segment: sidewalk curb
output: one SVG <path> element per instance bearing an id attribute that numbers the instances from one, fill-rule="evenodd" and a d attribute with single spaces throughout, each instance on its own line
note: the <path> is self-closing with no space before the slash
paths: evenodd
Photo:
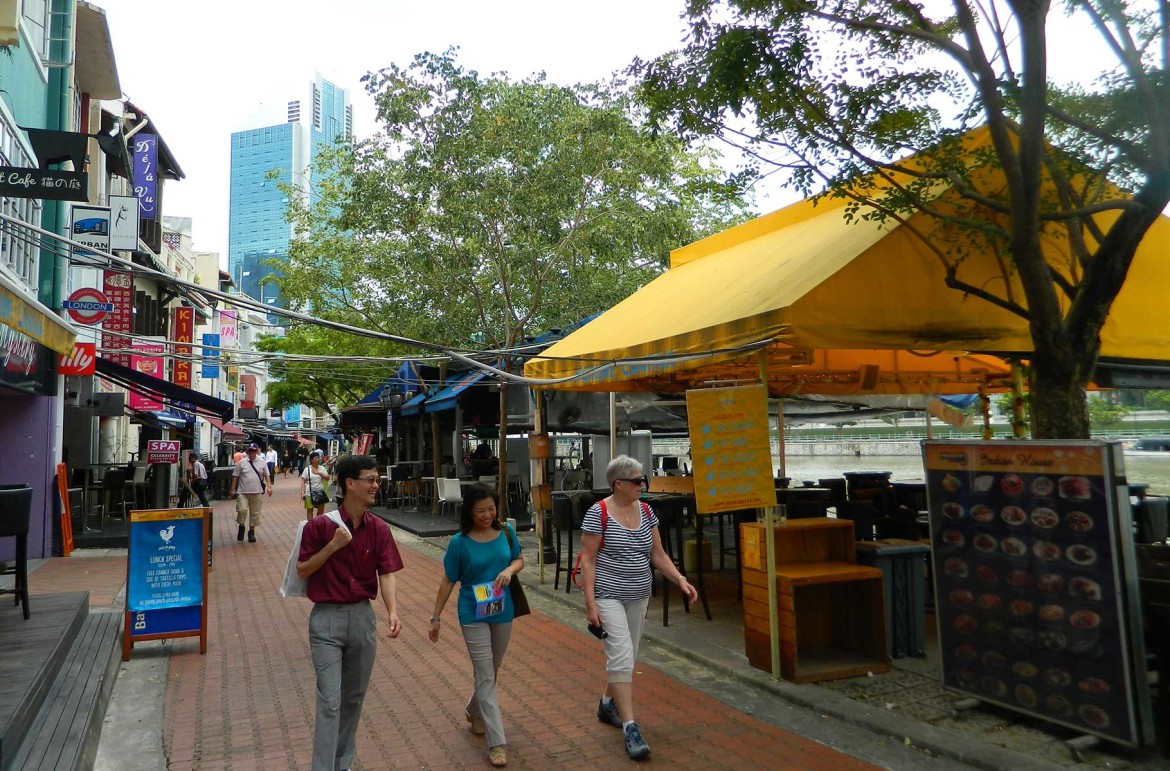
<path id="1" fill-rule="evenodd" d="M 1067 771 L 1068 767 L 1044 762 L 1010 749 L 968 739 L 959 735 L 904 716 L 895 711 L 874 709 L 824 688 L 775 680 L 761 670 L 746 671 L 704 656 L 693 650 L 656 636 L 652 629 L 646 628 L 642 639 L 660 651 L 687 659 L 710 670 L 754 688 L 769 693 L 797 706 L 895 740 L 902 744 L 907 738 L 912 746 L 939 757 L 958 761 L 986 771 Z M 525 581 L 525 589 L 566 610 L 580 613 L 580 608 L 549 585 L 535 581 Z M 443 545 L 412 535 L 407 542 L 417 547 L 424 545 L 441 555 L 444 551 Z"/>

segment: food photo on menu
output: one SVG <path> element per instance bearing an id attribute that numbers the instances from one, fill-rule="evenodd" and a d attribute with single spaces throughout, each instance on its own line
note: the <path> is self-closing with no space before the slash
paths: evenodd
<path id="1" fill-rule="evenodd" d="M 927 467 L 931 532 L 938 571 L 935 577 L 944 684 L 979 698 L 1105 736 L 1127 741 L 1132 723 L 1132 705 L 1126 679 L 1124 638 L 1115 591 L 1118 582 L 1107 512 L 1105 479 L 1078 474 L 938 470 Z"/>

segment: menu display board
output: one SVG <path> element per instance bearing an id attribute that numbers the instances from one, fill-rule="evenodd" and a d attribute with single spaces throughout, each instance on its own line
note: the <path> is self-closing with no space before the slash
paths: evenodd
<path id="1" fill-rule="evenodd" d="M 1094 442 L 966 442 L 925 442 L 924 448 L 943 684 L 990 702 L 1132 746 L 1141 745 L 1148 708 L 1140 625 L 1135 627 L 1131 603 L 1137 601 L 1125 582 L 1122 548 L 1133 549 L 1125 528 L 1131 527 L 1127 498 L 1116 496 L 1121 460 L 1111 445 Z"/>
<path id="2" fill-rule="evenodd" d="M 689 390 L 686 395 L 694 473 L 696 504 L 699 512 L 705 514 L 749 508 L 776 506 L 768 429 L 767 392 L 763 386 L 736 387 Z"/>

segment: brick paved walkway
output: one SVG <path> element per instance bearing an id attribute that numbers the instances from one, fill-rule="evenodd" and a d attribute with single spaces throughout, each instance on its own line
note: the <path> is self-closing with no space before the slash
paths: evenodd
<path id="1" fill-rule="evenodd" d="M 311 749 L 314 702 L 314 680 L 307 643 L 308 601 L 280 599 L 277 590 L 301 508 L 296 480 L 279 477 L 256 544 L 237 543 L 231 501 L 216 504 L 216 554 L 210 589 L 208 654 L 199 656 L 196 641 L 174 640 L 166 695 L 164 742 L 170 769 L 245 769 L 307 768 Z M 425 634 L 441 567 L 432 556 L 404 548 L 405 570 L 398 574 L 400 610 L 404 628 L 399 640 L 385 639 L 384 610 L 379 603 L 380 647 L 359 730 L 356 769 L 487 767 L 484 739 L 470 735 L 461 708 L 471 685 L 470 666 L 452 609 L 439 644 L 431 644 Z M 600 768 L 628 762 L 618 730 L 598 723 L 593 712 L 604 681 L 604 659 L 597 641 L 538 612 L 517 622 L 500 679 L 501 702 L 508 734 L 510 768 Z M 644 668 L 635 679 L 640 723 L 653 751 L 652 762 L 676 768 L 872 768 L 867 764 L 742 714 L 652 669 Z"/>

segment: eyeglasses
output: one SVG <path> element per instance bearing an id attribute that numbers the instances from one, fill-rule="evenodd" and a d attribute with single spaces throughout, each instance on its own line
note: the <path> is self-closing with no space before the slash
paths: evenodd
<path id="1" fill-rule="evenodd" d="M 637 478 L 619 478 L 614 481 L 620 481 L 641 486 L 648 486 L 648 477 L 645 475 Z"/>
<path id="2" fill-rule="evenodd" d="M 355 481 L 367 483 L 375 483 L 379 482 L 379 476 L 368 477 L 370 476 L 358 476 Z"/>

